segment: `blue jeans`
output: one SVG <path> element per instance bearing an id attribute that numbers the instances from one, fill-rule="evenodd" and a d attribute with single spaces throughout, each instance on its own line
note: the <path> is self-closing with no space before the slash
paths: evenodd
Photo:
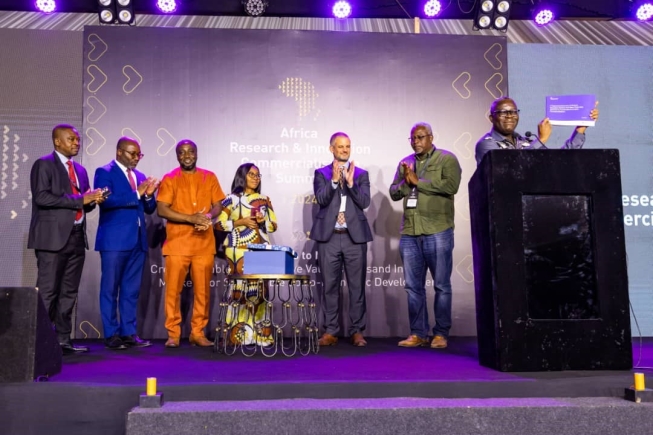
<path id="1" fill-rule="evenodd" d="M 429 323 L 425 289 L 427 269 L 431 272 L 434 282 L 435 295 L 434 310 L 436 321 L 433 330 L 433 334 L 448 337 L 452 321 L 452 295 L 451 278 L 453 263 L 452 255 L 454 246 L 454 233 L 452 227 L 442 232 L 430 235 L 412 236 L 402 235 L 400 240 L 399 249 L 403 263 L 405 282 L 405 288 L 408 298 L 408 306 L 411 335 L 416 335 L 424 340 L 429 334 Z"/>

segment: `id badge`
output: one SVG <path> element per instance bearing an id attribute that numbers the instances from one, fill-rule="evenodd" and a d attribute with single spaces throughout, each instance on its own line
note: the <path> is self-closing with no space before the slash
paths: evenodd
<path id="1" fill-rule="evenodd" d="M 406 208 L 416 208 L 417 206 L 417 202 L 418 194 L 417 189 L 413 188 L 408 196 L 406 204 Z"/>

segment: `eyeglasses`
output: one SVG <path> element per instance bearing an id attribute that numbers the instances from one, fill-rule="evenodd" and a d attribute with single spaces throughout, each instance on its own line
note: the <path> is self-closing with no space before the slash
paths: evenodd
<path id="1" fill-rule="evenodd" d="M 426 137 L 433 136 L 430 134 L 426 135 L 413 136 L 408 138 L 409 142 L 411 143 L 424 140 Z"/>
<path id="2" fill-rule="evenodd" d="M 141 153 L 137 153 L 134 151 L 129 151 L 122 148 L 119 149 L 128 154 L 133 158 L 139 157 L 137 158 L 142 159 L 144 156 L 145 155 Z"/>
<path id="3" fill-rule="evenodd" d="M 520 110 L 500 110 L 498 111 L 494 111 L 493 114 L 501 118 L 512 117 L 516 117 L 520 114 Z"/>
<path id="4" fill-rule="evenodd" d="M 263 176 L 259 173 L 260 174 L 248 172 L 247 175 L 249 177 L 255 179 L 259 179 L 259 181 L 262 177 Z"/>

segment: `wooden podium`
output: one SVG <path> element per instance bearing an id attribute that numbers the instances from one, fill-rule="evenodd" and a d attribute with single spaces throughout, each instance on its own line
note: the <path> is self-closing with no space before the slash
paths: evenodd
<path id="1" fill-rule="evenodd" d="M 591 370 L 627 370 L 632 368 L 631 334 L 619 156 L 618 150 L 495 150 L 486 155 L 469 182 L 469 191 L 473 249 L 479 362 L 485 366 L 502 371 Z"/>

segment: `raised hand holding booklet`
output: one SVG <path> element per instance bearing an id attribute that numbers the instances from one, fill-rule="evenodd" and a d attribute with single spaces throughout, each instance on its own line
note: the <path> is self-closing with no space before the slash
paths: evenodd
<path id="1" fill-rule="evenodd" d="M 595 121 L 590 118 L 590 112 L 594 109 L 596 100 L 595 95 L 564 95 L 560 96 L 546 96 L 546 115 L 552 125 L 589 126 L 595 126 Z"/>

